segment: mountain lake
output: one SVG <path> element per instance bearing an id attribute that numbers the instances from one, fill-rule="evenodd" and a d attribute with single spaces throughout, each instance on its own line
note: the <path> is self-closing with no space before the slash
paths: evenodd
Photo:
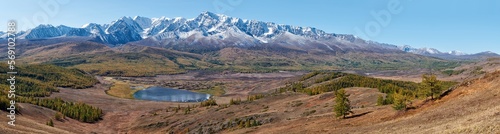
<path id="1" fill-rule="evenodd" d="M 169 88 L 154 86 L 155 87 L 150 87 L 143 90 L 138 91 L 134 93 L 133 97 L 140 100 L 163 101 L 174 102 L 199 102 L 204 101 L 209 99 L 211 95 L 209 94 L 199 93 L 193 92 L 186 90 L 184 90 Z"/>

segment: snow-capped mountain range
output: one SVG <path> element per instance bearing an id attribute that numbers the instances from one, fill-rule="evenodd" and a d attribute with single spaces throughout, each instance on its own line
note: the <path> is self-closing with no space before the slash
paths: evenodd
<path id="1" fill-rule="evenodd" d="M 432 48 L 414 48 L 410 46 L 406 45 L 404 46 L 400 46 L 399 48 L 404 51 L 407 52 L 409 52 L 417 54 L 428 55 L 445 54 L 454 55 L 456 56 L 469 55 L 469 54 L 459 51 L 453 50 L 455 51 L 443 52 L 442 52 L 436 49 Z"/>
<path id="2" fill-rule="evenodd" d="M 403 51 L 417 54 L 421 55 L 437 57 L 445 59 L 476 59 L 484 57 L 489 57 L 493 56 L 498 57 L 499 55 L 493 52 L 489 51 L 482 52 L 474 54 L 470 54 L 459 51 L 456 51 L 442 52 L 436 49 L 432 48 L 414 48 L 410 46 L 406 45 L 404 46 L 400 46 L 399 49 Z"/>
<path id="3" fill-rule="evenodd" d="M 96 41 L 113 45 L 134 42 L 151 45 L 151 41 L 155 45 L 173 48 L 176 48 L 195 45 L 216 47 L 237 46 L 247 47 L 268 44 L 305 49 L 315 49 L 331 51 L 345 51 L 352 50 L 375 51 L 403 51 L 426 55 L 441 54 L 445 54 L 435 49 L 429 48 L 418 49 L 407 46 L 398 46 L 370 41 L 366 41 L 353 35 L 328 33 L 312 27 L 300 27 L 253 20 L 247 20 L 209 12 L 203 12 L 196 17 L 191 19 L 162 17 L 158 18 L 148 18 L 139 16 L 133 17 L 123 17 L 108 24 L 104 24 L 88 23 L 79 28 L 64 26 L 40 25 L 32 29 L 18 33 L 20 39 L 41 39 L 60 38 L 76 36 L 79 37 L 88 37 Z M 447 53 L 451 55 L 465 55 L 467 54 L 457 51 Z M 5 32 L 0 32 L 0 37 L 4 37 Z"/>
<path id="4" fill-rule="evenodd" d="M 233 36 L 243 36 L 237 34 L 243 34 L 251 38 L 258 42 L 265 43 L 274 37 L 284 34 L 290 34 L 305 37 L 315 38 L 326 37 L 338 37 L 344 39 L 353 40 L 355 37 L 351 35 L 341 35 L 324 33 L 324 31 L 309 27 L 298 27 L 287 25 L 280 25 L 270 22 L 266 22 L 236 18 L 209 12 L 203 12 L 198 17 L 191 19 L 179 18 L 168 18 L 164 17 L 158 18 L 148 18 L 139 16 L 133 17 L 123 17 L 108 24 L 101 24 L 89 23 L 84 25 L 80 28 L 73 28 L 62 25 L 58 26 L 46 25 L 40 25 L 27 31 L 19 37 L 22 39 L 39 39 L 70 36 L 85 36 L 96 37 L 109 44 L 122 44 L 133 41 L 136 41 L 148 38 L 153 38 L 159 40 L 167 38 L 187 38 L 191 36 L 214 36 L 218 38 L 229 38 Z"/>

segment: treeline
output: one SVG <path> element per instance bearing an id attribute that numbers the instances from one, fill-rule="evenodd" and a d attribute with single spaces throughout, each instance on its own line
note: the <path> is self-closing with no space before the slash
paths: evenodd
<path id="1" fill-rule="evenodd" d="M 76 103 L 63 101 L 62 99 L 58 98 L 44 99 L 29 97 L 19 97 L 18 96 L 17 101 L 23 103 L 28 103 L 52 109 L 53 110 L 60 112 L 64 115 L 71 118 L 82 122 L 91 123 L 96 122 L 101 119 L 103 113 L 101 109 L 93 106 L 88 105 L 84 103 L 79 103 L 81 102 Z"/>
<path id="2" fill-rule="evenodd" d="M 92 76 L 93 75 L 88 74 L 81 70 L 75 68 L 69 69 L 53 65 L 47 64 L 43 64 L 39 65 L 30 65 L 19 69 L 19 76 L 24 77 L 35 79 L 56 87 L 65 87 L 78 89 L 87 88 L 91 87 L 99 81 Z"/>
<path id="3" fill-rule="evenodd" d="M 326 75 L 320 78 L 315 80 L 315 83 L 319 83 L 327 81 L 341 77 L 346 76 L 344 75 L 348 75 L 346 73 L 336 72 L 333 72 L 329 73 L 325 73 Z M 314 74 L 316 73 L 311 73 Z"/>
<path id="4" fill-rule="evenodd" d="M 59 90 L 54 86 L 48 84 L 41 81 L 26 77 L 20 76 L 16 76 L 16 81 L 15 85 L 16 95 L 23 96 L 40 97 L 44 97 L 48 96 L 53 92 L 58 92 Z M 0 79 L 5 80 L 10 78 L 10 76 L 0 72 Z M 10 89 L 7 87 L 10 86 L 11 85 L 7 82 L 2 82 L 0 85 L 2 85 L 6 86 L 3 91 L 5 92 Z"/>
<path id="5" fill-rule="evenodd" d="M 337 78 L 339 79 L 317 86 L 307 87 L 301 82 L 297 82 L 290 84 L 285 87 L 286 90 L 291 91 L 302 92 L 306 93 L 310 95 L 314 95 L 323 93 L 327 92 L 336 91 L 345 88 L 356 87 L 360 87 L 377 88 L 380 92 L 387 93 L 394 93 L 395 91 L 403 89 L 408 90 L 416 90 L 418 87 L 418 83 L 402 81 L 390 80 L 386 80 L 357 75 L 353 74 L 339 73 L 330 73 L 330 74 L 319 79 L 315 79 L 315 83 L 319 83 Z"/>
<path id="6" fill-rule="evenodd" d="M 93 76 L 77 69 L 68 69 L 54 65 L 42 64 L 35 65 L 17 66 L 16 71 L 18 72 L 15 76 L 15 97 L 16 103 L 28 103 L 52 109 L 60 112 L 66 116 L 83 122 L 97 122 L 103 114 L 101 109 L 82 103 L 65 102 L 59 98 L 53 99 L 47 99 L 35 98 L 38 97 L 48 97 L 53 92 L 57 92 L 59 91 L 57 87 L 66 87 L 79 89 L 91 87 L 99 81 L 93 77 Z M 6 82 L 0 84 L 1 89 L 0 92 L 0 106 L 3 110 L 10 105 L 10 100 L 7 96 L 9 89 L 10 83 Z M 0 66 L 0 78 L 5 80 L 11 77 L 5 73 L 11 71 L 6 63 L 2 63 Z M 20 108 L 17 105 L 16 108 Z"/>
<path id="7" fill-rule="evenodd" d="M 239 105 L 243 103 L 251 102 L 256 100 L 264 98 L 266 96 L 263 94 L 256 94 L 252 95 L 247 95 L 247 99 L 245 100 L 241 100 L 241 98 L 235 98 L 237 99 L 231 98 L 229 104 L 230 105 Z"/>
<path id="8" fill-rule="evenodd" d="M 291 91 L 296 92 L 301 92 L 305 93 L 309 95 L 315 95 L 327 92 L 336 91 L 344 88 L 357 87 L 377 88 L 380 92 L 388 94 L 384 99 L 379 97 L 379 101 L 380 105 L 393 104 L 396 96 L 399 102 L 399 96 L 403 95 L 408 98 L 415 98 L 425 96 L 427 95 L 420 93 L 418 89 L 422 88 L 421 84 L 413 82 L 380 79 L 358 75 L 338 72 L 333 73 L 322 73 L 326 76 L 314 79 L 307 79 L 304 81 L 300 81 L 289 84 L 285 87 L 279 89 L 279 92 Z M 436 88 L 433 92 L 440 92 L 450 87 L 457 83 L 451 82 L 440 82 L 440 88 Z M 312 86 L 305 85 L 306 81 L 314 81 L 314 83 L 321 83 L 327 81 L 331 81 L 324 84 Z"/>
<path id="9" fill-rule="evenodd" d="M 60 67 L 53 65 L 29 65 L 27 66 L 21 66 L 16 69 L 18 73 L 15 78 L 16 80 L 15 87 L 16 85 L 16 95 L 28 97 L 44 97 L 48 96 L 53 92 L 58 92 L 57 87 L 65 87 L 74 88 L 78 89 L 91 87 L 99 81 L 92 76 L 80 70 L 76 69 L 68 69 Z M 11 77 L 5 73 L 10 71 L 7 64 L 0 64 L 0 78 L 5 80 Z M 9 83 L 5 82 L 0 84 L 3 85 L 10 86 Z"/>
<path id="10" fill-rule="evenodd" d="M 303 81 L 313 77 L 321 73 L 322 72 L 317 71 L 313 71 L 313 72 L 307 74 L 303 76 L 300 80 L 301 81 Z"/>
<path id="11" fill-rule="evenodd" d="M 8 92 L 5 92 L 1 91 L 0 94 L 0 106 L 1 110 L 9 112 L 7 109 L 11 105 L 10 103 L 11 99 L 9 98 L 8 97 Z M 21 110 L 17 102 L 15 105 L 16 109 L 16 113 L 20 111 Z M 0 85 L 0 89 L 8 89 L 9 87 L 5 85 Z"/>

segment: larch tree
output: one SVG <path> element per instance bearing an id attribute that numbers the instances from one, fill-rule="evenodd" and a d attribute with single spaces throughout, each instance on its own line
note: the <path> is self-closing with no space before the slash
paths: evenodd
<path id="1" fill-rule="evenodd" d="M 402 93 L 402 91 L 398 92 L 394 94 L 393 93 L 394 100 L 393 105 L 392 107 L 396 110 L 405 110 L 407 107 L 408 103 L 410 103 L 410 102 L 407 96 Z"/>
<path id="2" fill-rule="evenodd" d="M 438 95 L 441 91 L 442 90 L 441 87 L 440 82 L 435 75 L 423 75 L 422 78 L 422 80 L 420 88 L 420 94 L 425 96 L 426 97 L 432 96 L 431 97 L 431 99 L 434 99 L 434 96 Z"/>
<path id="3" fill-rule="evenodd" d="M 351 110 L 350 102 L 348 98 L 349 96 L 345 91 L 344 89 L 341 89 L 337 91 L 336 94 L 335 102 L 334 111 L 336 115 L 336 117 L 340 117 L 344 118 L 350 113 L 354 113 Z"/>

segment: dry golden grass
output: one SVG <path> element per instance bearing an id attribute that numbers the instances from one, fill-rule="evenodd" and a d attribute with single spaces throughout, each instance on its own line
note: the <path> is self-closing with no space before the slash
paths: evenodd
<path id="1" fill-rule="evenodd" d="M 124 82 L 118 81 L 116 81 L 110 88 L 110 89 L 106 91 L 106 93 L 112 96 L 119 97 L 119 98 L 134 99 L 133 94 L 137 91 L 139 90 L 135 89 L 131 89 L 130 85 Z"/>
<path id="2" fill-rule="evenodd" d="M 73 123 L 60 123 L 55 125 L 70 131 L 77 131 L 73 128 L 82 128 L 81 133 L 88 133 L 94 131 L 101 133 L 155 133 L 182 132 L 188 128 L 194 134 L 201 128 L 206 132 L 209 128 L 215 130 L 222 127 L 224 123 L 237 118 L 253 117 L 264 122 L 261 126 L 246 128 L 233 127 L 217 133 L 285 133 L 289 134 L 298 133 L 302 134 L 311 133 L 413 133 L 500 133 L 500 127 L 500 104 L 500 72 L 497 72 L 458 88 L 439 101 L 421 104 L 417 109 L 404 112 L 395 111 L 389 106 L 375 106 L 376 97 L 380 94 L 376 89 L 356 88 L 346 89 L 350 95 L 351 102 L 354 107 L 355 117 L 341 120 L 334 118 L 332 108 L 334 92 L 313 96 L 303 94 L 289 93 L 271 96 L 248 103 L 226 107 L 196 108 L 192 106 L 200 103 L 176 103 L 143 101 L 139 100 L 117 99 L 104 94 L 99 86 L 95 88 L 83 90 L 61 90 L 61 93 L 55 93 L 52 97 L 61 97 L 66 100 L 85 102 L 103 108 L 106 113 L 103 120 L 95 124 L 83 124 L 87 127 L 79 127 L 69 128 Z M 276 82 L 268 83 L 262 82 L 250 83 L 246 81 L 239 81 L 226 85 L 227 95 L 234 95 L 238 93 L 246 93 L 261 90 L 249 88 L 253 85 L 269 85 Z M 179 105 L 184 108 L 190 105 L 192 109 L 190 115 L 172 110 Z M 27 112 L 22 116 L 40 116 L 34 112 Z M 309 115 L 303 115 L 303 113 L 313 110 L 317 111 Z M 227 101 L 216 101 L 221 104 L 227 104 Z M 225 78 L 226 81 L 236 79 Z M 31 130 L 26 132 L 35 132 Z M 260 87 L 264 89 L 270 88 Z"/>

